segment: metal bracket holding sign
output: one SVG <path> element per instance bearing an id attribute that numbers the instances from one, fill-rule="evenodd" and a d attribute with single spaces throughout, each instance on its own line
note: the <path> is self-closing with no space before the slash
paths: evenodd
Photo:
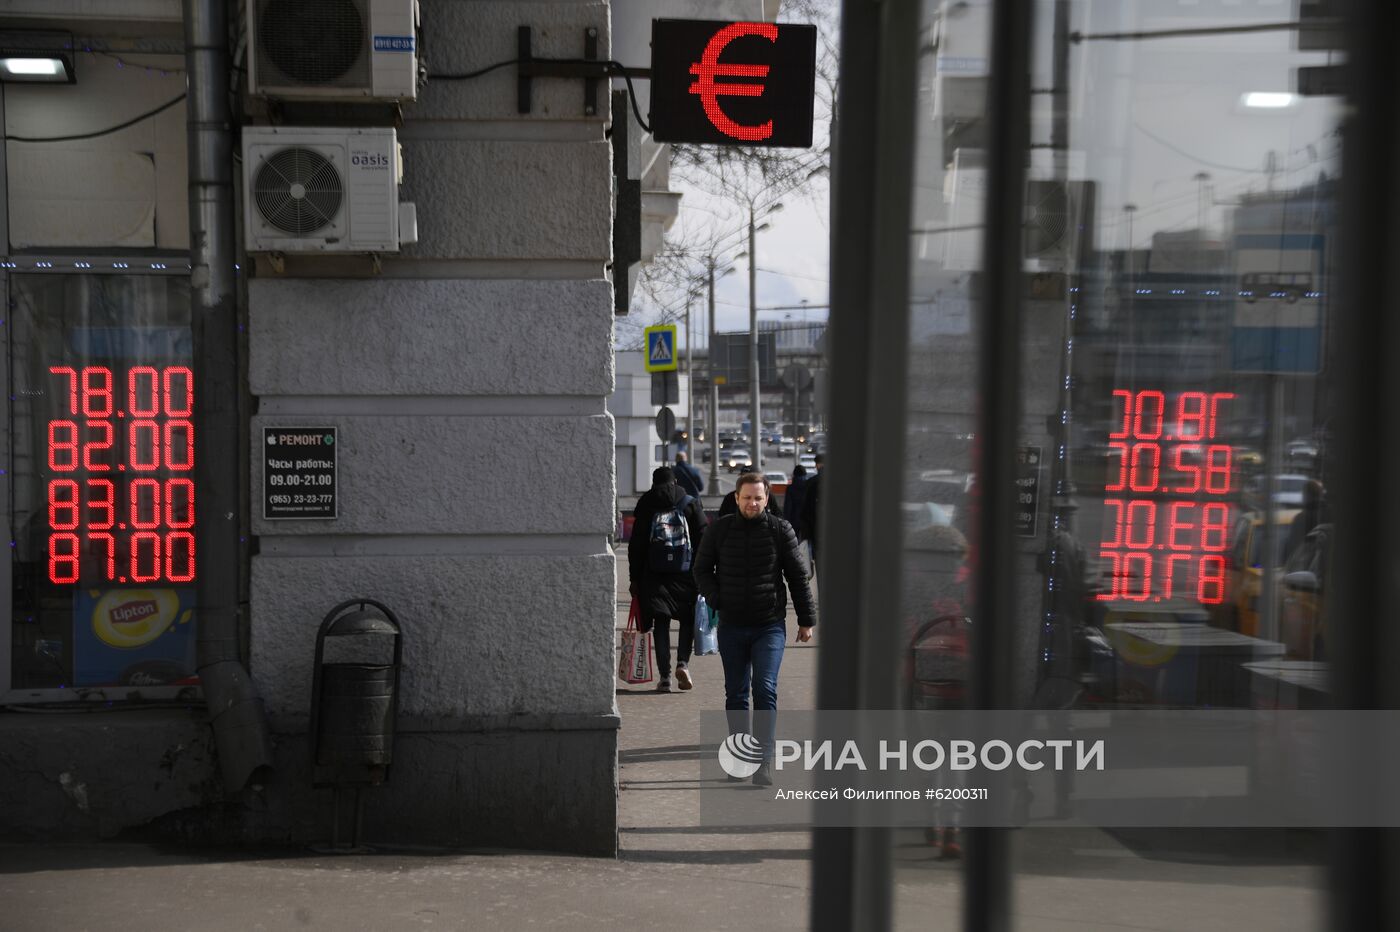
<path id="1" fill-rule="evenodd" d="M 338 518 L 337 487 L 337 427 L 264 427 L 263 456 L 263 517 L 268 520 L 291 519 L 329 520 Z"/>
<path id="2" fill-rule="evenodd" d="M 665 19 L 655 19 L 652 24 L 651 113 L 652 136 L 658 141 L 782 147 L 809 147 L 812 143 L 815 80 L 816 28 L 810 25 Z"/>
<path id="3" fill-rule="evenodd" d="M 609 76 L 650 77 L 650 69 L 620 67 L 609 61 L 598 59 L 598 28 L 589 26 L 584 29 L 584 54 L 581 60 L 536 59 L 532 53 L 532 27 L 520 25 L 517 30 L 517 111 L 522 114 L 531 113 L 533 77 L 584 78 L 583 112 L 586 117 L 598 114 L 598 92 L 600 80 Z"/>
<path id="4" fill-rule="evenodd" d="M 1042 448 L 1038 446 L 1020 446 L 1017 451 L 1015 522 L 1016 534 L 1021 537 L 1035 537 L 1037 528 L 1041 487 L 1041 470 Z"/>

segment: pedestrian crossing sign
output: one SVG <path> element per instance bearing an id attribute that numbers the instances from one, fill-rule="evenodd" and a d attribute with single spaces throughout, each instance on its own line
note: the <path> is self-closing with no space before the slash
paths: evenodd
<path id="1" fill-rule="evenodd" d="M 675 325 L 657 325 L 645 328 L 645 371 L 651 372 L 675 371 L 678 367 L 676 347 L 676 335 L 677 329 Z"/>

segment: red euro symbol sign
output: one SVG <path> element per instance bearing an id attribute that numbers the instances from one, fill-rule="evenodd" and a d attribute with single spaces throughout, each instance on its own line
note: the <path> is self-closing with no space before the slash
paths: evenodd
<path id="1" fill-rule="evenodd" d="M 689 93 L 700 96 L 707 117 L 718 130 L 728 136 L 745 141 L 758 142 L 769 138 L 774 130 L 772 119 L 760 125 L 741 124 L 728 117 L 722 110 L 718 98 L 723 95 L 749 97 L 760 97 L 764 91 L 763 84 L 733 83 L 715 83 L 715 77 L 740 78 L 766 78 L 770 70 L 768 65 L 742 64 L 720 64 L 718 57 L 733 40 L 748 36 L 758 36 L 776 43 L 779 32 L 775 24 L 746 22 L 730 24 L 722 29 L 710 39 L 699 61 L 692 64 L 688 71 L 698 79 L 689 87 Z"/>

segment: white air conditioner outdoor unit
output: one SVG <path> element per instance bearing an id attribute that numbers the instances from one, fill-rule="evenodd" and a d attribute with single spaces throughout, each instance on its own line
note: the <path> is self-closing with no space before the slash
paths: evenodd
<path id="1" fill-rule="evenodd" d="M 418 0 L 248 0 L 248 69 L 251 94 L 292 99 L 412 100 L 416 98 Z"/>
<path id="2" fill-rule="evenodd" d="M 398 252 L 401 243 L 414 241 L 414 230 L 401 228 L 401 217 L 412 225 L 412 205 L 398 202 L 398 188 L 403 174 L 396 132 L 391 128 L 249 127 L 244 127 L 242 144 L 246 243 L 249 252 Z"/>

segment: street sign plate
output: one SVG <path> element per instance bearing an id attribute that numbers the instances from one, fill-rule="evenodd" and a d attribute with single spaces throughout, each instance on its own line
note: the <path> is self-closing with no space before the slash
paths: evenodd
<path id="1" fill-rule="evenodd" d="M 264 427 L 263 456 L 263 518 L 268 519 L 337 519 L 337 427 Z"/>
<path id="2" fill-rule="evenodd" d="M 675 325 L 657 325 L 645 328 L 645 350 L 644 363 L 646 372 L 656 372 L 673 371 L 678 368 L 678 360 L 676 336 L 677 329 Z"/>
<path id="3" fill-rule="evenodd" d="M 665 443 L 669 443 L 670 439 L 674 434 L 676 427 L 676 420 L 674 412 L 668 407 L 662 407 L 658 413 L 655 422 L 658 438 Z"/>

